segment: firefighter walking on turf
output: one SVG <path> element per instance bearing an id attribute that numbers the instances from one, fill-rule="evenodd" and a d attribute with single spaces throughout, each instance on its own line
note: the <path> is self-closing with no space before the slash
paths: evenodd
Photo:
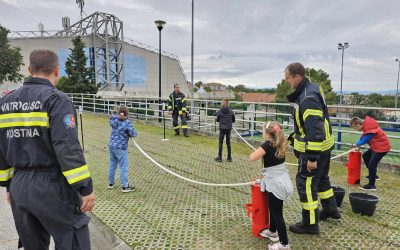
<path id="1" fill-rule="evenodd" d="M 88 226 L 89 218 L 84 212 L 93 211 L 95 198 L 93 192 L 92 181 L 78 138 L 76 122 L 76 111 L 68 96 L 55 88 L 59 75 L 58 59 L 56 54 L 49 50 L 33 50 L 30 55 L 29 71 L 31 75 L 20 88 L 0 99 L 0 185 L 7 187 L 7 199 L 11 206 L 16 227 L 19 237 L 25 250 L 42 250 L 49 249 L 50 234 L 54 240 L 56 249 L 62 249 L 85 250 L 90 249 L 90 242 Z"/>
<path id="2" fill-rule="evenodd" d="M 169 95 L 168 102 L 168 110 L 173 112 L 172 113 L 172 117 L 173 125 L 175 131 L 175 135 L 180 135 L 180 130 L 178 118 L 180 117 L 181 119 L 181 127 L 183 131 L 184 136 L 188 138 L 188 130 L 186 118 L 187 111 L 185 95 L 181 92 L 178 84 L 174 84 L 174 92 L 173 92 Z"/>
<path id="3" fill-rule="evenodd" d="M 305 75 L 305 70 L 302 64 L 298 63 L 292 63 L 287 66 L 285 70 L 285 81 L 295 90 L 292 94 L 288 95 L 288 99 L 294 107 L 294 139 L 293 137 L 294 150 L 298 158 L 298 171 L 296 177 L 296 184 L 302 206 L 302 221 L 298 223 L 290 225 L 289 230 L 295 233 L 304 234 L 319 234 L 319 219 L 324 220 L 328 218 L 336 219 L 340 219 L 341 216 L 337 209 L 336 200 L 329 179 L 329 172 L 331 152 L 334 147 L 334 139 L 332 135 L 332 130 L 329 119 L 329 115 L 322 88 L 315 83 L 311 83 Z M 321 200 L 322 210 L 319 214 L 318 203 L 318 196 Z"/>

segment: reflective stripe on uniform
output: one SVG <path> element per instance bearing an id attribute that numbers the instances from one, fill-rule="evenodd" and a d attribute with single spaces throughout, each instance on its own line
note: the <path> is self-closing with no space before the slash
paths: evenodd
<path id="1" fill-rule="evenodd" d="M 307 146 L 307 150 L 320 151 L 324 152 L 330 149 L 334 144 L 334 139 L 332 135 L 328 140 L 324 140 L 321 144 L 321 142 L 307 142 L 307 144 L 306 146 L 306 142 L 304 142 L 300 141 L 295 138 L 294 141 L 294 149 L 298 152 L 305 153 L 306 147 Z"/>
<path id="2" fill-rule="evenodd" d="M 329 190 L 322 192 L 318 192 L 318 197 L 319 195 L 320 199 L 327 199 L 333 196 L 334 194 L 333 190 L 331 187 Z"/>
<path id="3" fill-rule="evenodd" d="M 186 113 L 187 109 L 186 107 L 182 107 L 182 111 L 185 111 Z"/>
<path id="4" fill-rule="evenodd" d="M 185 125 L 180 126 L 184 129 L 189 128 L 187 127 L 189 126 Z"/>
<path id="5" fill-rule="evenodd" d="M 299 130 L 301 137 L 304 137 L 305 135 L 305 134 L 301 125 L 300 122 L 299 110 L 297 107 L 295 111 L 295 117 L 296 115 L 295 119 L 296 119 L 297 126 Z"/>
<path id="6" fill-rule="evenodd" d="M 307 109 L 303 114 L 303 120 L 305 121 L 308 116 L 310 115 L 322 117 L 323 116 L 323 112 L 321 110 L 311 109 Z"/>
<path id="7" fill-rule="evenodd" d="M 10 168 L 9 168 L 5 170 L 0 170 L 0 181 L 6 182 L 7 181 L 11 179 L 13 175 L 14 171 L 14 168 L 12 167 Z"/>
<path id="8" fill-rule="evenodd" d="M 179 125 L 172 128 L 176 129 L 179 129 L 180 128 Z"/>
<path id="9" fill-rule="evenodd" d="M 49 122 L 48 113 L 46 112 L 32 112 L 28 113 L 12 113 L 4 114 L 0 115 L 0 128 L 19 127 L 27 127 L 34 126 L 49 127 Z"/>
<path id="10" fill-rule="evenodd" d="M 321 142 L 316 142 L 308 141 L 306 146 L 307 150 L 317 151 L 321 151 L 321 148 L 323 143 Z"/>
<path id="11" fill-rule="evenodd" d="M 85 165 L 80 167 L 66 171 L 62 172 L 63 174 L 66 178 L 69 184 L 73 184 L 77 182 L 90 177 L 89 169 L 88 169 L 87 165 Z"/>
<path id="12" fill-rule="evenodd" d="M 329 139 L 331 136 L 329 128 L 329 123 L 327 119 L 325 119 L 324 122 L 325 133 L 326 137 L 325 139 Z"/>
<path id="13" fill-rule="evenodd" d="M 177 112 L 180 114 L 178 115 L 182 115 L 183 113 L 183 111 L 181 110 Z"/>
<path id="14" fill-rule="evenodd" d="M 304 153 L 305 152 L 305 148 L 306 144 L 305 142 L 302 142 L 298 140 L 295 137 L 294 142 L 294 148 L 296 151 Z"/>
<path id="15" fill-rule="evenodd" d="M 306 194 L 307 200 L 306 207 L 310 208 L 305 210 L 309 210 L 310 216 L 310 225 L 311 225 L 315 224 L 315 209 L 319 208 L 318 207 L 318 199 L 317 201 L 313 201 L 312 194 L 312 187 L 311 189 L 312 181 L 312 177 L 307 177 L 306 180 Z M 303 207 L 304 209 L 304 204 Z"/>
<path id="16" fill-rule="evenodd" d="M 186 101 L 186 98 L 183 98 L 181 101 L 182 103 Z"/>
<path id="17" fill-rule="evenodd" d="M 321 151 L 326 151 L 333 147 L 334 143 L 335 143 L 334 140 L 333 136 L 331 137 L 327 140 L 323 141 L 321 148 Z"/>
<path id="18" fill-rule="evenodd" d="M 312 202 L 302 202 L 302 208 L 305 210 L 310 210 L 308 211 L 314 210 L 318 208 L 318 201 L 314 201 Z"/>

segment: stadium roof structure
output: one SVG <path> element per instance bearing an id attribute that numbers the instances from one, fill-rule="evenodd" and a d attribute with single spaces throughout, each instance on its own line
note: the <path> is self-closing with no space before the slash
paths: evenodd
<path id="1" fill-rule="evenodd" d="M 38 31 L 13 31 L 9 34 L 9 38 L 14 40 L 23 39 L 59 38 L 80 36 L 85 37 L 91 37 L 91 47 L 94 47 L 93 55 L 96 83 L 103 85 L 100 90 L 108 86 L 114 86 L 112 89 L 121 91 L 124 86 L 124 76 L 123 72 L 124 64 L 124 48 L 126 43 L 158 54 L 159 50 L 153 47 L 129 38 L 124 37 L 123 22 L 114 15 L 101 12 L 96 12 L 85 17 L 72 25 L 69 25 L 69 17 L 63 17 L 63 30 L 51 30 L 45 31 L 40 23 Z M 161 54 L 177 61 L 185 79 L 187 79 L 177 55 L 163 51 L 162 50 Z"/>

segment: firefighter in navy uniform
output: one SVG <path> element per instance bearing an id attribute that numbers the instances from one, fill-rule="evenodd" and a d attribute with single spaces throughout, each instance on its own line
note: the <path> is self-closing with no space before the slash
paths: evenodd
<path id="1" fill-rule="evenodd" d="M 180 135 L 180 129 L 178 119 L 179 116 L 181 119 L 181 126 L 185 137 L 188 137 L 188 130 L 186 118 L 187 109 L 186 104 L 186 100 L 185 95 L 181 92 L 180 91 L 179 86 L 178 84 L 174 84 L 174 92 L 173 92 L 169 95 L 168 102 L 168 111 L 172 111 L 173 125 L 175 131 L 175 135 Z"/>
<path id="2" fill-rule="evenodd" d="M 309 81 L 305 76 L 305 70 L 302 64 L 298 63 L 292 63 L 287 66 L 285 70 L 285 81 L 296 90 L 292 94 L 288 95 L 288 99 L 294 107 L 294 151 L 298 158 L 298 171 L 296 177 L 296 184 L 302 206 L 302 221 L 298 223 L 290 225 L 289 230 L 295 233 L 306 234 L 319 234 L 319 219 L 324 220 L 328 218 L 336 219 L 340 219 L 341 216 L 337 209 L 336 200 L 329 179 L 329 172 L 331 152 L 334 148 L 334 139 L 329 119 L 329 115 L 322 88 L 318 85 Z M 318 196 L 321 200 L 322 210 L 320 214 L 318 207 Z"/>
<path id="3" fill-rule="evenodd" d="M 78 249 L 83 250 L 90 249 L 90 243 L 88 226 L 89 218 L 85 213 L 94 209 L 94 197 L 91 177 L 78 140 L 76 124 L 76 111 L 68 96 L 54 87 L 59 77 L 58 59 L 56 54 L 49 50 L 33 50 L 30 55 L 30 63 L 29 70 L 31 77 L 24 82 L 23 86 L 4 97 L 0 101 L 0 185 L 7 187 L 7 199 L 11 206 L 17 231 L 23 246 L 25 250 L 36 250 L 49 249 L 50 234 L 54 240 L 56 249 Z"/>

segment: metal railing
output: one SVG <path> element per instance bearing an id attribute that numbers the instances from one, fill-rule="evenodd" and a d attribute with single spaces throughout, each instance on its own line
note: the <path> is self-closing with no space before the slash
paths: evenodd
<path id="1" fill-rule="evenodd" d="M 292 109 L 289 103 L 257 103 L 251 102 L 231 101 L 231 107 L 237 117 L 233 127 L 245 135 L 253 139 L 261 140 L 260 135 L 262 128 L 266 121 L 277 120 L 283 125 L 285 133 L 288 134 L 293 131 L 293 121 L 291 111 Z M 85 111 L 96 113 L 111 114 L 113 110 L 116 106 L 123 105 L 128 107 L 132 119 L 144 120 L 148 123 L 159 124 L 159 109 L 158 98 L 152 97 L 146 97 L 126 98 L 122 97 L 114 98 L 102 98 L 95 95 L 81 94 L 68 94 L 76 107 L 82 106 Z M 218 128 L 218 124 L 216 121 L 216 114 L 220 107 L 221 100 L 208 100 L 188 99 L 187 107 L 191 107 L 191 102 L 193 102 L 193 108 L 190 112 L 191 119 L 187 122 L 190 129 L 208 132 L 217 132 Z M 400 109 L 372 107 L 346 106 L 329 106 L 330 109 L 335 108 L 345 108 L 353 111 L 345 113 L 350 117 L 330 117 L 334 132 L 342 138 L 344 133 L 348 137 L 362 134 L 357 131 L 347 129 L 350 120 L 354 113 L 361 110 L 370 112 L 386 110 L 389 116 L 396 111 L 400 114 Z M 390 153 L 397 157 L 400 157 L 400 122 L 379 120 L 377 121 L 384 130 L 389 131 L 387 135 L 392 143 L 392 149 Z M 343 150 L 352 145 L 355 141 L 351 143 L 345 140 L 336 140 L 336 145 L 344 147 Z M 166 112 L 165 119 L 171 121 L 172 117 Z"/>

